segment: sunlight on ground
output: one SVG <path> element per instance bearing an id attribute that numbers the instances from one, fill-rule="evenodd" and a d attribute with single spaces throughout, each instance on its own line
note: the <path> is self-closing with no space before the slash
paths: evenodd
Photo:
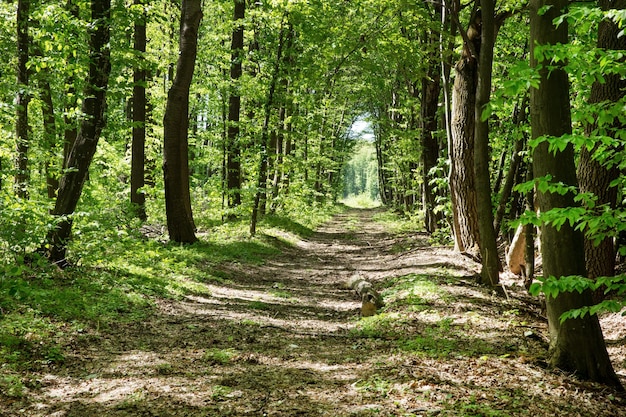
<path id="1" fill-rule="evenodd" d="M 365 195 L 353 195 L 341 200 L 340 203 L 352 208 L 356 208 L 365 209 L 381 207 L 382 205 L 381 200 L 372 200 L 369 196 Z"/>

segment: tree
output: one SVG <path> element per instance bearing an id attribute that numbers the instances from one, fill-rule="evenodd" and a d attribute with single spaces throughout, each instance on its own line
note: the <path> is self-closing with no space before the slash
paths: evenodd
<path id="1" fill-rule="evenodd" d="M 145 195 L 141 189 L 145 184 L 145 150 L 146 128 L 146 83 L 147 81 L 144 55 L 146 51 L 146 13 L 144 9 L 143 0 L 135 0 L 134 4 L 140 9 L 139 14 L 136 18 L 134 26 L 134 49 L 137 55 L 135 67 L 133 73 L 133 90 L 132 111 L 133 125 L 132 130 L 131 181 L 130 202 L 135 205 L 137 212 L 137 216 L 144 222 L 147 218 L 145 204 Z"/>
<path id="2" fill-rule="evenodd" d="M 430 172 L 437 164 L 440 152 L 440 148 L 436 135 L 438 124 L 437 114 L 441 87 L 441 64 L 437 58 L 431 58 L 425 75 L 422 79 L 421 86 L 421 100 L 420 111 L 421 129 L 420 133 L 422 178 L 422 204 L 424 212 L 424 219 L 426 231 L 432 233 L 439 227 L 439 222 L 443 217 L 434 211 L 436 204 L 435 199 L 436 195 L 433 190 Z M 439 34 L 434 30 L 429 30 L 426 40 L 428 48 L 433 56 L 440 41 Z M 441 6 L 434 6 L 435 10 L 433 14 L 436 22 L 441 20 Z"/>
<path id="3" fill-rule="evenodd" d="M 58 194 L 55 206 L 52 213 L 56 218 L 57 222 L 54 228 L 50 230 L 46 239 L 48 259 L 62 266 L 67 265 L 66 257 L 67 243 L 71 235 L 72 221 L 71 216 L 74 212 L 86 181 L 90 165 L 97 147 L 99 138 L 105 123 L 106 97 L 108 83 L 111 66 L 110 61 L 110 0 L 91 0 L 91 18 L 94 23 L 91 29 L 89 38 L 90 54 L 89 67 L 83 102 L 81 109 L 83 115 L 77 135 L 66 160 L 65 171 L 60 180 Z"/>
<path id="4" fill-rule="evenodd" d="M 495 9 L 494 0 L 481 0 L 481 15 L 482 19 L 481 30 L 475 106 L 474 157 L 474 168 L 478 215 L 478 222 L 480 239 L 479 244 L 482 261 L 481 282 L 486 285 L 494 286 L 499 283 L 499 272 L 501 268 L 496 241 L 496 234 L 494 229 L 489 166 L 490 157 L 489 152 L 489 129 L 488 120 L 483 115 L 490 98 L 493 56 L 496 33 Z"/>
<path id="5" fill-rule="evenodd" d="M 27 67 L 29 56 L 29 30 L 30 0 L 18 0 L 17 9 L 17 80 L 18 91 L 15 99 L 16 108 L 16 151 L 17 149 L 15 184 L 16 194 L 22 198 L 28 198 L 28 168 L 29 130 L 28 109 L 31 96 L 29 89 L 29 71 Z"/>
<path id="6" fill-rule="evenodd" d="M 246 5 L 245 0 L 234 0 L 234 12 L 233 19 L 234 25 L 232 35 L 230 72 L 231 84 L 229 97 L 227 135 L 226 156 L 226 187 L 228 208 L 231 209 L 241 204 L 241 153 L 239 140 L 240 130 L 239 124 L 240 120 L 241 103 L 240 88 L 240 79 L 242 75 L 242 67 L 244 40 L 244 27 L 243 23 Z"/>
<path id="7" fill-rule="evenodd" d="M 550 62 L 551 57 L 547 48 L 557 43 L 564 44 L 568 43 L 568 27 L 565 21 L 556 28 L 552 21 L 567 7 L 568 0 L 531 0 L 530 5 L 531 29 L 531 66 L 537 70 L 540 78 L 538 88 L 531 88 L 531 114 L 532 138 L 540 140 L 533 152 L 533 173 L 536 181 L 549 181 L 548 187 L 540 186 L 537 195 L 540 211 L 545 214 L 554 208 L 575 207 L 573 193 L 566 188 L 576 186 L 576 175 L 574 163 L 574 150 L 571 143 L 561 149 L 551 150 L 545 137 L 558 137 L 571 133 L 571 122 L 568 75 L 562 67 L 563 61 Z M 548 295 L 546 300 L 550 339 L 550 366 L 576 373 L 581 378 L 601 382 L 621 388 L 620 382 L 613 369 L 608 355 L 597 316 L 592 315 L 560 321 L 560 317 L 565 311 L 591 305 L 591 292 L 562 292 L 555 297 Z M 585 275 L 584 249 L 582 233 L 567 222 L 559 227 L 543 222 L 541 226 L 541 241 L 544 276 L 557 278 L 575 275 Z"/>
<path id="8" fill-rule="evenodd" d="M 478 60 L 480 48 L 481 18 L 477 10 L 472 16 L 464 43 L 462 56 L 454 68 L 455 75 L 452 98 L 452 108 L 450 158 L 450 195 L 452 206 L 452 221 L 455 244 L 455 248 L 459 251 L 474 256 L 478 256 L 480 239 L 474 168 L 474 146 L 476 95 Z"/>
<path id="9" fill-rule="evenodd" d="M 620 170 L 617 164 L 608 166 L 598 159 L 597 152 L 601 149 L 598 141 L 591 150 L 584 145 L 581 150 L 580 162 L 577 174 L 582 192 L 591 192 L 597 197 L 596 206 L 605 206 L 611 210 L 615 209 L 617 201 L 618 189 L 610 184 L 620 175 Z M 607 236 L 598 243 L 594 243 L 592 239 L 585 239 L 585 255 L 587 272 L 590 278 L 615 275 L 615 254 L 612 236 Z M 612 104 L 621 101 L 626 93 L 626 83 L 621 74 L 605 74 L 603 82 L 597 79 L 592 85 L 589 103 L 594 106 L 603 103 Z M 621 28 L 612 19 L 604 19 L 599 23 L 597 47 L 603 50 L 626 50 L 626 37 L 620 35 Z M 619 131 L 624 128 L 624 124 L 619 121 L 621 114 L 620 108 L 609 121 L 599 124 L 596 117 L 596 122 L 585 124 L 585 135 L 590 137 L 598 134 L 615 138 Z M 626 1 L 622 0 L 615 1 L 599 0 L 598 4 L 603 11 L 626 8 Z"/>
<path id="10" fill-rule="evenodd" d="M 189 178 L 188 136 L 189 120 L 189 94 L 196 60 L 199 24 L 202 18 L 201 0 L 183 0 L 181 10 L 179 53 L 174 80 L 168 93 L 167 102 L 163 123 L 164 131 L 163 166 L 167 223 L 170 240 L 181 243 L 192 243 L 196 241 L 195 226 L 192 213 Z"/>

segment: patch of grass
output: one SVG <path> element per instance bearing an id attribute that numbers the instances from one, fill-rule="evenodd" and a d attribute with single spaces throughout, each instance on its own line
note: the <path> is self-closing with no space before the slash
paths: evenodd
<path id="1" fill-rule="evenodd" d="M 366 209 L 370 209 L 380 207 L 382 204 L 380 200 L 375 200 L 371 198 L 369 194 L 362 194 L 358 195 L 352 195 L 340 201 L 343 204 L 349 207 L 355 208 Z"/>
<path id="2" fill-rule="evenodd" d="M 384 379 L 377 375 L 375 375 L 368 379 L 364 380 L 359 380 L 352 384 L 357 391 L 364 392 L 370 392 L 375 394 L 379 397 L 383 398 L 387 397 L 392 388 L 392 383 Z"/>
<path id="3" fill-rule="evenodd" d="M 410 274 L 398 277 L 389 280 L 386 284 L 386 288 L 382 293 L 383 298 L 389 303 L 393 303 L 399 306 L 405 305 L 410 307 L 415 310 L 420 310 L 426 308 L 433 300 L 439 300 L 446 297 L 447 293 L 440 288 L 430 275 L 422 274 Z"/>
<path id="4" fill-rule="evenodd" d="M 282 290 L 274 290 L 270 291 L 270 294 L 274 296 L 274 297 L 288 299 L 293 297 L 293 296 L 290 292 Z"/>
<path id="5" fill-rule="evenodd" d="M 211 398 L 214 400 L 222 400 L 230 394 L 233 390 L 233 388 L 226 386 L 220 385 L 216 385 L 212 387 Z"/>
<path id="6" fill-rule="evenodd" d="M 24 391 L 24 386 L 21 379 L 18 376 L 10 374 L 0 373 L 0 392 L 4 394 L 5 396 L 15 398 L 22 398 Z"/>
<path id="7" fill-rule="evenodd" d="M 351 331 L 352 335 L 356 337 L 371 338 L 381 338 L 395 336 L 399 333 L 398 328 L 406 322 L 399 314 L 393 313 L 384 313 L 383 313 L 368 317 L 361 318 L 354 328 Z"/>
<path id="8" fill-rule="evenodd" d="M 206 350 L 203 356 L 203 359 L 210 364 L 220 365 L 224 365 L 228 364 L 236 357 L 237 353 L 234 349 L 223 349 L 213 348 Z"/>
<path id="9" fill-rule="evenodd" d="M 377 222 L 385 227 L 385 229 L 394 233 L 414 232 L 422 230 L 422 220 L 419 215 L 403 215 L 389 210 L 385 210 L 375 214 L 372 218 Z"/>
<path id="10" fill-rule="evenodd" d="M 249 304 L 248 304 L 251 309 L 260 310 L 268 310 L 272 307 L 270 305 L 264 302 L 256 300 L 249 302 Z"/>

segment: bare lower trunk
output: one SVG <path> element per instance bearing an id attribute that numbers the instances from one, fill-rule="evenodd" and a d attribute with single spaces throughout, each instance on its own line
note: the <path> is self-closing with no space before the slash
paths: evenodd
<path id="1" fill-rule="evenodd" d="M 48 258 L 53 262 L 63 265 L 67 264 L 65 260 L 67 244 L 71 234 L 72 221 L 70 217 L 74 212 L 88 175 L 88 171 L 95 152 L 100 135 L 105 124 L 106 94 L 110 70 L 110 52 L 109 48 L 110 30 L 110 0 L 92 0 L 91 7 L 92 21 L 97 22 L 90 33 L 90 59 L 88 79 L 81 110 L 84 115 L 75 140 L 65 162 L 67 168 L 59 183 L 58 197 L 52 214 L 57 217 L 57 226 L 49 232 L 47 237 L 48 249 Z"/>
<path id="2" fill-rule="evenodd" d="M 170 239 L 176 242 L 185 243 L 192 243 L 196 241 L 195 228 L 191 206 L 188 159 L 189 92 L 195 65 L 197 50 L 198 29 L 202 17 L 201 0 L 184 0 L 181 10 L 180 48 L 175 77 L 169 92 L 164 119 L 164 148 L 163 165 L 167 222 Z"/>
<path id="3" fill-rule="evenodd" d="M 606 348 L 597 315 L 590 315 L 577 319 L 569 319 L 561 323 L 560 318 L 565 311 L 591 305 L 591 292 L 575 292 L 561 292 L 556 298 L 548 296 L 546 301 L 550 338 L 550 365 L 574 373 L 581 378 L 609 384 L 622 389 L 621 384 L 612 367 Z M 558 136 L 571 133 L 571 121 L 569 95 L 569 83 L 567 74 L 562 68 L 548 68 L 536 60 L 531 50 L 531 66 L 539 67 L 540 81 L 539 89 L 531 89 L 531 107 L 532 137 L 537 138 L 545 135 Z M 585 275 L 584 246 L 582 233 L 566 222 L 559 230 L 548 224 L 541 225 L 541 241 L 544 276 L 557 278 L 574 275 Z M 531 0 L 531 46 L 561 43 L 568 43 L 568 29 L 566 22 L 555 28 L 552 22 L 567 5 L 567 0 Z M 548 148 L 548 143 L 544 141 L 537 146 L 533 153 L 533 169 L 535 179 L 551 175 L 553 181 L 576 187 L 576 176 L 573 145 L 568 145 L 563 151 L 551 152 Z M 539 191 L 537 198 L 541 212 L 545 213 L 554 208 L 571 207 L 575 206 L 573 193 L 562 194 Z M 546 13 L 539 13 L 539 9 L 547 9 Z"/>

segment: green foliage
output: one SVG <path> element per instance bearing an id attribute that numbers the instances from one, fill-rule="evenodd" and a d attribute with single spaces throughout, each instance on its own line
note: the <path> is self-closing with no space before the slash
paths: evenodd
<path id="1" fill-rule="evenodd" d="M 626 275 L 622 275 L 592 279 L 580 276 L 551 277 L 539 277 L 538 280 L 531 285 L 530 290 L 531 294 L 536 295 L 542 293 L 549 297 L 556 298 L 560 293 L 571 292 L 596 291 L 600 289 L 606 294 L 612 293 L 619 298 L 616 299 L 612 298 L 604 300 L 597 304 L 567 311 L 560 316 L 561 323 L 568 319 L 572 319 L 583 317 L 588 314 L 593 315 L 605 312 L 617 313 L 626 309 L 626 299 L 623 298 L 626 291 Z M 626 310 L 623 314 L 626 315 Z"/>

